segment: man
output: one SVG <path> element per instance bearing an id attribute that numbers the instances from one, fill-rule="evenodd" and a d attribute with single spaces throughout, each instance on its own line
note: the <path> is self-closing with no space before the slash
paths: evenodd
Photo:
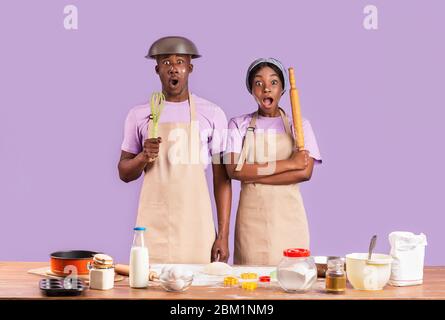
<path id="1" fill-rule="evenodd" d="M 211 261 L 227 261 L 229 256 L 228 241 L 231 204 L 231 183 L 221 160 L 225 144 L 224 133 L 227 127 L 227 119 L 222 109 L 212 103 L 189 92 L 188 79 L 193 70 L 192 59 L 200 57 L 197 48 L 190 40 L 183 37 L 165 37 L 153 42 L 146 57 L 156 59 L 157 64 L 155 70 L 160 79 L 165 100 L 158 127 L 158 137 L 148 137 L 153 124 L 153 118 L 148 104 L 137 106 L 130 110 L 125 123 L 125 131 L 120 161 L 118 166 L 120 178 L 126 182 L 136 180 L 144 171 L 144 179 L 139 202 L 137 225 L 148 227 L 145 239 L 150 255 L 150 261 L 154 263 L 207 263 Z M 205 175 L 205 164 L 200 159 L 202 154 L 212 157 L 214 193 L 218 219 L 218 233 L 215 232 L 210 197 Z"/>

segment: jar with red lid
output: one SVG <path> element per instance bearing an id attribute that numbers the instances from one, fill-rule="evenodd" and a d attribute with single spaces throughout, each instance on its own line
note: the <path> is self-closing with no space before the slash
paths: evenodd
<path id="1" fill-rule="evenodd" d="M 314 260 L 310 255 L 309 249 L 295 248 L 283 250 L 283 257 L 278 266 L 277 267 L 277 279 L 280 286 L 287 292 L 293 293 L 294 292 L 304 292 L 309 290 L 317 280 L 317 268 Z"/>

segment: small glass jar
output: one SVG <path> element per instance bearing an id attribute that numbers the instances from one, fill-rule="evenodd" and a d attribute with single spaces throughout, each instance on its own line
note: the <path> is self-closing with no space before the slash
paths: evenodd
<path id="1" fill-rule="evenodd" d="M 346 275 L 344 269 L 344 262 L 340 259 L 331 259 L 333 260 L 328 260 L 327 264 L 327 268 L 325 279 L 326 277 L 326 291 L 330 293 L 334 293 L 341 294 L 345 292 L 346 288 Z"/>
<path id="2" fill-rule="evenodd" d="M 88 269 L 89 267 L 89 285 L 90 289 L 103 290 L 109 290 L 113 288 L 114 284 L 115 270 L 114 265 L 108 266 L 101 266 L 93 264 L 89 264 Z"/>
<path id="3" fill-rule="evenodd" d="M 287 292 L 293 293 L 298 292 L 304 292 L 310 289 L 317 279 L 317 270 L 316 265 L 313 259 L 310 255 L 310 251 L 307 249 L 293 248 L 284 250 L 282 259 L 277 268 L 277 279 L 280 286 Z"/>

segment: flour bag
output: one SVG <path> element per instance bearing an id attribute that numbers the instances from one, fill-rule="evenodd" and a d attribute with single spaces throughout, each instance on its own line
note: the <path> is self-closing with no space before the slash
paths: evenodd
<path id="1" fill-rule="evenodd" d="M 425 247 L 427 244 L 426 236 L 422 233 L 419 235 L 409 232 L 393 232 L 389 234 L 389 240 L 391 247 L 391 251 L 390 253 L 393 259 L 389 284 L 393 286 L 405 286 L 418 285 L 423 283 L 423 273 L 424 263 Z"/>

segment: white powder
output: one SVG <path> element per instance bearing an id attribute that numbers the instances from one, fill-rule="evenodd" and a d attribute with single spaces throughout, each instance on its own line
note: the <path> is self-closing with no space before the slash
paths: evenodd
<path id="1" fill-rule="evenodd" d="M 291 268 L 279 269 L 277 273 L 278 282 L 283 289 L 287 291 L 301 291 L 308 290 L 312 286 L 316 279 L 316 270 L 308 268 L 306 265 L 300 265 Z"/>

